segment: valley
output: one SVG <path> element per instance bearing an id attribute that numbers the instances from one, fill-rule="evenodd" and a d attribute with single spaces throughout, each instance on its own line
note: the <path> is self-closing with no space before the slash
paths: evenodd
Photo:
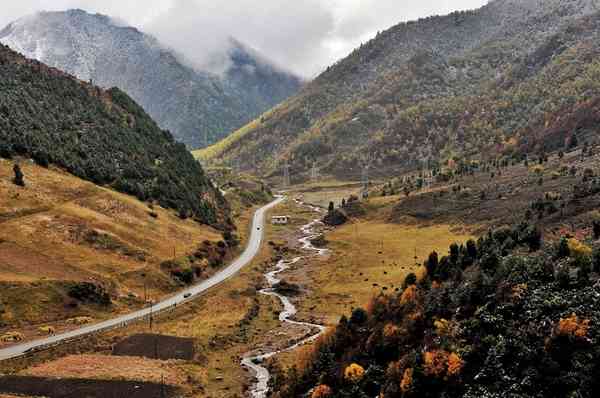
<path id="1" fill-rule="evenodd" d="M 214 26 L 197 27 L 173 50 L 140 29 L 160 27 L 83 10 L 43 11 L 16 20 L 0 31 L 0 144 L 0 398 L 119 398 L 592 398 L 600 386 L 600 63 L 600 12 L 595 0 L 492 0 L 479 8 L 403 22 L 372 35 L 344 39 L 344 32 L 371 15 L 356 4 L 323 4 L 304 16 L 305 4 L 265 6 L 265 16 L 243 15 L 248 44 L 223 31 L 234 30 L 215 15 L 223 12 L 233 18 L 237 11 L 203 7 L 202 12 L 217 18 Z M 315 68 L 299 58 L 334 56 L 349 45 L 356 48 L 306 82 L 262 55 L 263 51 L 288 60 L 290 68 Z M 218 43 L 222 49 L 196 57 L 226 67 L 219 73 L 201 69 L 178 51 Z M 295 31 L 308 21 L 322 24 L 326 38 L 308 39 Z M 147 20 L 190 10 L 184 3 L 153 9 Z M 276 16 L 285 11 L 295 14 L 288 22 L 295 37 L 288 36 Z M 181 30 L 200 16 L 180 16 Z M 376 15 L 386 7 L 379 2 L 370 5 Z"/>

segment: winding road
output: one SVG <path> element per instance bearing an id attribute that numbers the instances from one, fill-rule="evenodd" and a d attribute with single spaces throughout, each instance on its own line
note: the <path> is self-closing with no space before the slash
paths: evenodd
<path id="1" fill-rule="evenodd" d="M 252 261 L 259 251 L 263 240 L 265 217 L 265 213 L 285 200 L 283 196 L 278 196 L 274 201 L 256 211 L 253 218 L 251 233 L 248 243 L 243 253 L 231 264 L 210 278 L 198 284 L 179 292 L 175 295 L 156 303 L 149 307 L 124 315 L 78 329 L 6 348 L 0 350 L 0 361 L 18 357 L 75 339 L 107 330 L 124 326 L 129 323 L 150 317 L 155 313 L 171 309 L 196 298 L 209 289 L 221 283 L 235 275 L 244 267 Z"/>

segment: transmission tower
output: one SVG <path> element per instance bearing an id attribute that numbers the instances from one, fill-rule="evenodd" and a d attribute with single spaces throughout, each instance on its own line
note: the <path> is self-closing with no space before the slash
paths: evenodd
<path id="1" fill-rule="evenodd" d="M 317 182 L 319 178 L 319 169 L 318 169 L 316 161 L 314 161 L 312 166 L 311 173 L 311 179 L 313 182 Z"/>
<path id="2" fill-rule="evenodd" d="M 365 155 L 361 156 L 360 164 L 362 168 L 361 178 L 361 182 L 362 186 L 361 193 L 363 199 L 368 199 L 368 194 L 370 182 L 370 174 L 369 174 L 372 161 L 370 153 Z"/>
<path id="3" fill-rule="evenodd" d="M 283 182 L 284 188 L 289 188 L 291 184 L 290 179 L 290 166 L 288 162 L 288 160 L 286 160 L 284 166 Z"/>

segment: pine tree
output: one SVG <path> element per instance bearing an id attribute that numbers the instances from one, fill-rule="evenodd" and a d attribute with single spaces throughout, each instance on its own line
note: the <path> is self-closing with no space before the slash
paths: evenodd
<path id="1" fill-rule="evenodd" d="M 25 186 L 24 177 L 24 175 L 19 165 L 15 164 L 13 168 L 14 174 L 14 178 L 13 180 L 14 184 L 23 187 Z"/>

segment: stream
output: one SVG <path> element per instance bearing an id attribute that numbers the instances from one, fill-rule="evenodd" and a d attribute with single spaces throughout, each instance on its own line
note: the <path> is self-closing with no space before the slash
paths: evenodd
<path id="1" fill-rule="evenodd" d="M 249 392 L 250 396 L 254 398 L 265 398 L 269 390 L 268 383 L 270 379 L 270 374 L 267 368 L 261 365 L 266 360 L 280 353 L 291 351 L 298 347 L 316 340 L 326 329 L 324 326 L 312 323 L 295 321 L 291 319 L 297 314 L 297 309 L 288 297 L 274 291 L 273 286 L 282 281 L 275 276 L 287 270 L 296 263 L 307 256 L 299 256 L 290 260 L 282 259 L 277 263 L 274 270 L 264 274 L 269 287 L 260 291 L 261 294 L 277 297 L 281 302 L 283 306 L 283 311 L 278 315 L 281 323 L 306 327 L 312 330 L 318 330 L 314 334 L 284 349 L 270 352 L 255 356 L 244 357 L 240 364 L 254 373 L 256 380 Z M 329 250 L 317 248 L 312 245 L 311 240 L 319 236 L 314 230 L 315 226 L 323 224 L 319 219 L 316 219 L 300 228 L 303 237 L 298 240 L 302 244 L 301 249 L 315 253 L 319 256 L 323 255 Z M 322 209 L 304 203 L 298 200 L 294 200 L 298 204 L 307 207 L 316 212 L 321 213 Z"/>

